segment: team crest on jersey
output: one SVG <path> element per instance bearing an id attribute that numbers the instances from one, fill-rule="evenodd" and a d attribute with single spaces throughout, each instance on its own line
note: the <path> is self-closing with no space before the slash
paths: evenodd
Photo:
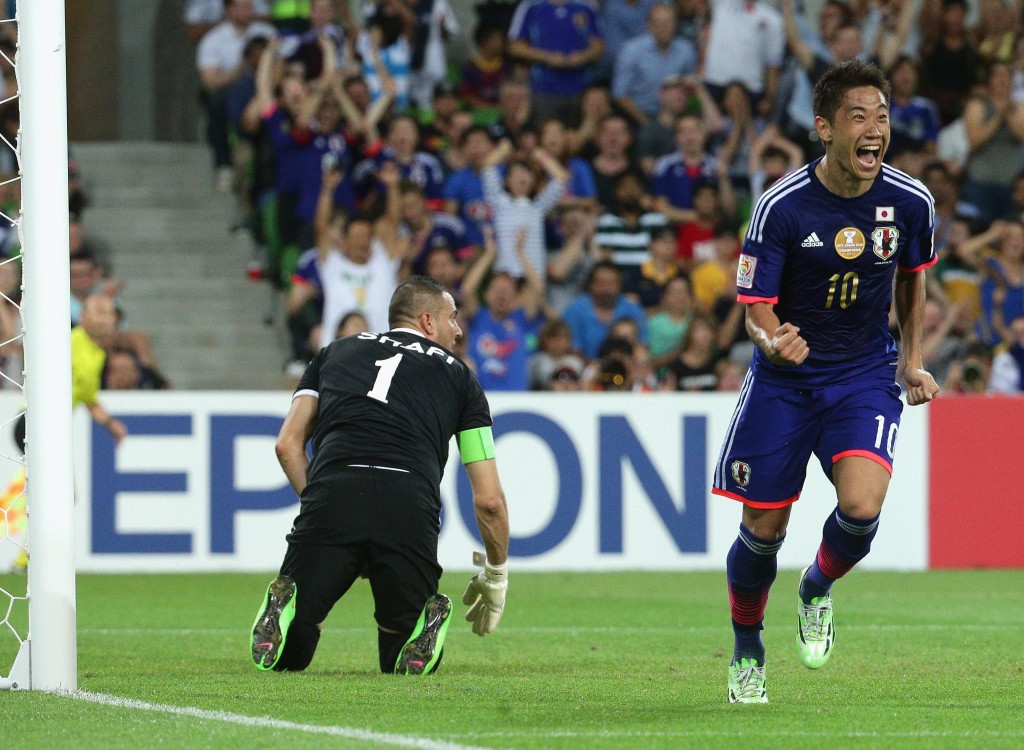
<path id="1" fill-rule="evenodd" d="M 739 487 L 745 487 L 749 484 L 751 473 L 751 469 L 749 464 L 738 460 L 734 460 L 731 465 L 731 473 L 734 480 Z"/>
<path id="2" fill-rule="evenodd" d="M 573 15 L 573 23 L 576 28 L 581 30 L 585 29 L 588 25 L 588 17 L 586 13 L 582 12 L 578 12 Z"/>
<path id="3" fill-rule="evenodd" d="M 837 253 L 843 258 L 847 260 L 852 260 L 860 256 L 866 248 L 866 241 L 863 233 L 855 227 L 845 227 L 836 234 L 834 241 L 834 246 Z"/>
<path id="4" fill-rule="evenodd" d="M 748 289 L 752 289 L 754 275 L 758 258 L 741 253 L 738 263 L 736 285 L 741 288 Z"/>
<path id="5" fill-rule="evenodd" d="M 896 253 L 899 236 L 899 231 L 894 227 L 876 227 L 872 233 L 873 249 L 874 254 L 884 261 L 888 260 Z"/>

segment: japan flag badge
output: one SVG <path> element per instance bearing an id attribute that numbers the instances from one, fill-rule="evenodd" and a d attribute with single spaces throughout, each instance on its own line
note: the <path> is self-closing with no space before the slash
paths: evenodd
<path id="1" fill-rule="evenodd" d="M 894 207 L 890 206 L 877 206 L 875 209 L 875 222 L 895 222 L 895 216 Z"/>

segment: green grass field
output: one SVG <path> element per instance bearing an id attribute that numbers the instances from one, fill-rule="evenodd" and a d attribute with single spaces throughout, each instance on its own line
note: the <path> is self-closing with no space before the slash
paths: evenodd
<path id="1" fill-rule="evenodd" d="M 423 679 L 379 675 L 369 586 L 361 580 L 329 617 L 314 665 L 303 674 L 261 673 L 248 662 L 248 632 L 270 575 L 82 575 L 78 582 L 79 689 L 89 693 L 76 698 L 32 692 L 0 693 L 0 748 L 323 748 L 328 747 L 641 748 L 721 747 L 1014 748 L 1024 747 L 1024 661 L 1019 644 L 1024 627 L 1024 571 L 980 571 L 895 574 L 856 572 L 835 587 L 837 648 L 827 668 L 813 673 L 800 666 L 794 645 L 796 572 L 781 572 L 766 616 L 770 705 L 731 706 L 726 701 L 725 672 L 731 646 L 724 573 L 652 574 L 526 574 L 513 571 L 505 619 L 497 632 L 481 640 L 470 632 L 458 603 L 441 672 Z M 7 673 L 15 648 L 10 632 L 0 632 L 0 672 Z M 459 598 L 468 574 L 449 574 L 441 590 Z M 6 576 L 0 587 L 24 591 L 24 580 Z"/>

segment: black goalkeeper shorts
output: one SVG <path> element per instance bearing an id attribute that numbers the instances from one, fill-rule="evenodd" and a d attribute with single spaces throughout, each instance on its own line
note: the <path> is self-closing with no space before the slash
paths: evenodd
<path id="1" fill-rule="evenodd" d="M 401 632 L 411 632 L 427 598 L 436 592 L 442 570 L 437 560 L 437 544 L 440 527 L 440 503 L 437 490 L 419 475 L 390 470 L 352 467 L 341 473 L 309 485 L 303 493 L 300 511 L 287 538 L 288 549 L 280 571 L 297 582 L 296 619 L 310 623 L 320 623 L 366 568 L 375 602 L 375 619 L 380 627 Z"/>

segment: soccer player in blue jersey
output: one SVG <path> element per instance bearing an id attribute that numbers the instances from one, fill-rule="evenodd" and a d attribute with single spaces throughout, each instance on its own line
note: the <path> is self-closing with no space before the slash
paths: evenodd
<path id="1" fill-rule="evenodd" d="M 931 400 L 939 390 L 932 376 L 923 369 L 920 345 L 926 269 L 937 261 L 932 241 L 935 206 L 924 185 L 882 162 L 889 140 L 889 83 L 876 66 L 856 60 L 831 67 L 816 84 L 813 98 L 816 130 L 825 148 L 825 156 L 775 183 L 759 200 L 752 215 L 737 272 L 738 299 L 746 304 L 746 327 L 757 348 L 717 464 L 712 492 L 743 502 L 742 524 L 726 561 L 735 647 L 727 681 L 730 703 L 767 702 L 763 618 L 792 507 L 800 495 L 809 458 L 814 454 L 836 489 L 838 503 L 825 522 L 817 557 L 801 575 L 798 602 L 798 645 L 802 664 L 814 670 L 828 662 L 835 638 L 830 587 L 868 553 L 890 478 L 902 406 L 895 378 L 899 350 L 886 325 L 893 296 L 902 342 L 907 403 L 914 406 Z"/>

